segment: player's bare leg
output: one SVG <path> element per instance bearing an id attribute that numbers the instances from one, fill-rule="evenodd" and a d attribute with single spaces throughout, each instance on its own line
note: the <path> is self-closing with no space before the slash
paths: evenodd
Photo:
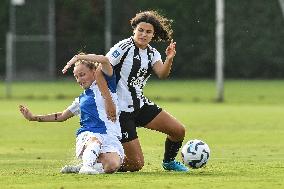
<path id="1" fill-rule="evenodd" d="M 138 171 L 142 169 L 144 165 L 144 158 L 140 143 L 138 138 L 135 139 L 131 141 L 127 142 L 126 142 L 122 144 L 124 148 L 125 154 L 125 158 L 123 163 L 119 171 L 132 171 L 130 172 Z"/>
<path id="2" fill-rule="evenodd" d="M 102 164 L 103 167 L 101 168 L 97 171 L 102 171 L 102 169 L 103 168 L 104 172 L 107 173 L 113 173 L 117 171 L 120 167 L 122 162 L 120 157 L 117 153 L 113 152 L 108 152 L 110 153 L 104 153 L 100 154 L 100 156 L 98 160 L 98 162 Z"/>
<path id="3" fill-rule="evenodd" d="M 176 155 L 177 157 L 178 152 L 182 145 L 183 140 L 185 135 L 185 129 L 183 125 L 176 119 L 164 110 L 158 114 L 151 122 L 146 125 L 146 128 L 153 130 L 154 130 L 167 134 L 167 136 L 165 144 L 165 148 L 164 159 L 162 165 L 165 170 L 182 171 L 188 171 L 188 169 L 186 166 L 179 162 L 175 161 Z"/>

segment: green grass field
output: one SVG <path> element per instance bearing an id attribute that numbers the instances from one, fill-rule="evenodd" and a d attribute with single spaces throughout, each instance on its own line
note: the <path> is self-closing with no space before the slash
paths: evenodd
<path id="1" fill-rule="evenodd" d="M 225 103 L 214 103 L 215 91 L 215 81 L 192 81 L 150 82 L 145 91 L 146 95 L 181 121 L 187 128 L 186 140 L 197 138 L 207 142 L 211 150 L 211 156 L 207 166 L 201 169 L 192 170 L 188 173 L 175 173 L 162 170 L 161 165 L 165 135 L 143 129 L 138 130 L 145 157 L 145 166 L 140 172 L 130 173 L 118 173 L 110 175 L 97 175 L 91 176 L 71 174 L 63 175 L 59 173 L 60 168 L 64 165 L 75 161 L 74 152 L 75 132 L 78 126 L 79 118 L 74 118 L 62 123 L 45 123 L 29 122 L 23 119 L 18 110 L 18 104 L 27 104 L 34 113 L 47 113 L 64 110 L 81 91 L 75 82 L 59 82 L 17 83 L 13 85 L 13 98 L 5 99 L 4 84 L 0 82 L 0 102 L 1 106 L 0 115 L 0 188 L 31 188 L 35 189 L 42 188 L 55 188 L 59 189 L 84 188 L 162 188 L 172 189 L 183 188 L 226 189 L 235 188 L 256 189 L 260 188 L 275 189 L 284 189 L 284 123 L 284 81 L 225 81 Z"/>

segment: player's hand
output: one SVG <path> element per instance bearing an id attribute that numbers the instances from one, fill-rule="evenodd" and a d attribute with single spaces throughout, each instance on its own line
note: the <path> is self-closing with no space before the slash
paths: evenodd
<path id="1" fill-rule="evenodd" d="M 166 49 L 166 53 L 165 51 L 167 58 L 168 59 L 173 59 L 176 54 L 176 42 L 172 41 L 174 40 L 172 39 L 169 45 Z"/>
<path id="2" fill-rule="evenodd" d="M 25 106 L 21 105 L 19 105 L 19 109 L 22 114 L 26 119 L 30 121 L 34 121 L 34 117 L 30 110 Z"/>
<path id="3" fill-rule="evenodd" d="M 62 68 L 62 73 L 65 74 L 70 67 L 78 61 L 78 58 L 76 54 L 70 61 L 69 60 L 63 69 Z"/>
<path id="4" fill-rule="evenodd" d="M 111 100 L 105 100 L 105 106 L 106 110 L 107 118 L 113 122 L 115 122 L 117 118 L 116 117 L 116 107 L 113 101 Z"/>

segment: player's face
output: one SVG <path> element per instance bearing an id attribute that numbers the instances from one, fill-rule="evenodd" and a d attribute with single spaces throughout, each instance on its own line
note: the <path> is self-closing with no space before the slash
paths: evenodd
<path id="1" fill-rule="evenodd" d="M 154 36 L 154 28 L 152 24 L 144 22 L 140 22 L 136 27 L 134 30 L 134 39 L 136 46 L 144 50 L 151 41 Z"/>
<path id="2" fill-rule="evenodd" d="M 84 89 L 86 89 L 90 87 L 91 85 L 95 80 L 95 74 L 94 70 L 89 69 L 88 67 L 83 64 L 78 64 L 80 65 L 75 66 L 73 72 L 75 78 L 78 84 Z"/>

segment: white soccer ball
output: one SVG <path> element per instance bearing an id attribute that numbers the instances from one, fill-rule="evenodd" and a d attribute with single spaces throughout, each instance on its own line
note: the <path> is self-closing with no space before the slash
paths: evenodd
<path id="1" fill-rule="evenodd" d="M 210 150 L 208 145 L 204 142 L 200 140 L 196 139 L 195 139 L 187 142 L 183 147 L 181 151 L 182 159 L 184 164 L 192 168 L 200 168 L 204 166 L 207 163 L 210 156 Z"/>

